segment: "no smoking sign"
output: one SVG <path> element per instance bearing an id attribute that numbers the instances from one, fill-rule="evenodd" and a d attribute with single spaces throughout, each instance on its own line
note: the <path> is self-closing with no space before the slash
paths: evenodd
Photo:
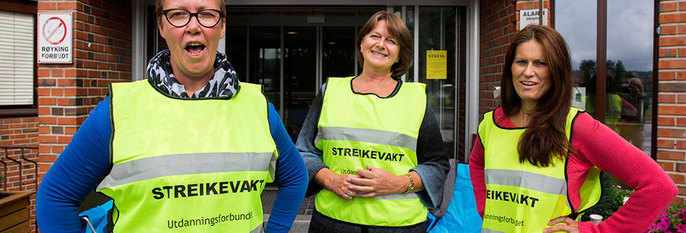
<path id="1" fill-rule="evenodd" d="M 39 24 L 37 29 L 38 39 L 38 63 L 72 63 L 73 46 L 72 45 L 72 36 L 73 32 L 72 25 L 72 13 L 54 13 L 52 14 L 38 14 L 38 20 Z"/>

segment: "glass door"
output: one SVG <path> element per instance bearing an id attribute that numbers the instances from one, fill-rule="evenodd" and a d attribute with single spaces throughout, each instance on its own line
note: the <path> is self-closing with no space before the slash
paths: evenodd
<path id="1" fill-rule="evenodd" d="M 284 41 L 284 62 L 283 66 L 284 74 L 284 82 L 283 92 L 285 104 L 282 118 L 291 138 L 295 139 L 299 133 L 313 99 L 315 97 L 317 69 L 316 70 L 317 54 L 317 27 L 284 27 L 284 34 L 282 34 Z"/>
<path id="2" fill-rule="evenodd" d="M 281 58 L 280 27 L 246 27 L 242 26 L 229 28 L 226 38 L 227 48 L 226 53 L 229 61 L 233 66 L 237 73 L 241 82 L 247 82 L 261 84 L 264 93 L 270 102 L 274 104 L 278 111 L 280 104 L 280 91 L 281 77 L 280 70 Z"/>
<path id="3" fill-rule="evenodd" d="M 450 151 L 450 156 L 462 155 L 469 151 L 469 146 L 465 145 L 465 89 L 465 33 L 466 18 L 465 7 L 415 6 L 401 6 L 399 7 L 314 7 L 303 9 L 292 7 L 230 7 L 227 21 L 226 50 L 230 61 L 235 67 L 242 81 L 262 84 L 266 95 L 275 106 L 281 117 L 292 139 L 296 138 L 314 98 L 322 85 L 328 77 L 343 77 L 357 75 L 361 70 L 358 64 L 355 45 L 357 31 L 372 14 L 379 10 L 393 10 L 404 18 L 413 35 L 415 56 L 411 71 L 404 77 L 407 82 L 421 82 L 427 84 L 427 96 L 443 135 L 443 142 Z M 443 64 L 446 70 L 444 77 L 436 79 L 427 77 L 427 55 L 431 51 L 445 51 L 446 58 Z"/>
<path id="4" fill-rule="evenodd" d="M 344 77 L 357 75 L 356 69 L 357 65 L 356 52 L 355 45 L 356 33 L 359 28 L 351 26 L 349 27 L 322 27 L 322 41 L 321 39 L 322 47 L 321 61 L 322 67 L 322 83 L 324 83 L 328 77 Z"/>
<path id="5" fill-rule="evenodd" d="M 284 123 L 292 138 L 297 137 L 314 98 L 322 85 L 328 77 L 343 77 L 355 75 L 355 27 L 336 27 L 315 26 L 311 27 L 284 27 L 284 84 L 283 92 L 285 102 L 283 118 Z"/>
<path id="6" fill-rule="evenodd" d="M 295 139 L 298 135 L 316 93 L 328 77 L 342 77 L 355 75 L 355 27 L 321 26 L 237 26 L 227 28 L 227 55 L 239 75 L 241 81 L 262 84 L 265 95 L 278 111 L 290 136 Z"/>
<path id="7" fill-rule="evenodd" d="M 472 148 L 465 144 L 465 120 L 464 116 L 466 107 L 464 94 L 466 83 L 465 66 L 466 62 L 462 59 L 465 55 L 465 31 L 466 19 L 463 7 L 437 7 L 420 6 L 418 7 L 407 7 L 405 11 L 407 24 L 415 38 L 415 66 L 410 69 L 406 78 L 409 81 L 417 81 L 426 84 L 427 98 L 442 133 L 443 141 L 451 157 L 462 159 L 464 154 Z M 443 59 L 429 59 L 429 56 L 436 56 L 441 53 L 445 55 Z M 435 67 L 444 66 L 444 72 L 436 72 Z"/>
<path id="8" fill-rule="evenodd" d="M 264 92 L 270 102 L 274 104 L 291 138 L 296 139 L 315 96 L 328 77 L 343 77 L 355 75 L 358 71 L 355 46 L 356 31 L 374 12 L 385 9 L 381 7 L 316 7 L 304 9 L 285 6 L 281 7 L 228 7 L 226 42 L 226 53 L 237 72 L 241 81 L 262 84 Z"/>

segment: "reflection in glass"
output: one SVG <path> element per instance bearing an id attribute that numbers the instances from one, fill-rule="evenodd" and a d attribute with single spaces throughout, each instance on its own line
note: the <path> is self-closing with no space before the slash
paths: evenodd
<path id="1" fill-rule="evenodd" d="M 623 137 L 649 155 L 651 150 L 652 98 L 652 50 L 653 4 L 644 4 L 638 0 L 607 0 L 607 38 L 605 82 L 606 90 L 596 90 L 597 75 L 596 56 L 597 21 L 597 6 L 596 1 L 586 0 L 577 1 L 557 1 L 555 6 L 556 12 L 556 28 L 566 40 L 570 49 L 576 85 L 573 106 L 583 109 L 597 118 L 596 100 L 600 94 L 605 100 L 605 123 Z"/>
<path id="2" fill-rule="evenodd" d="M 649 155 L 651 151 L 652 100 L 653 34 L 653 12 L 654 4 L 646 4 L 642 1 L 636 0 L 608 0 L 607 5 L 607 59 L 607 97 L 613 101 L 608 107 L 614 115 L 606 115 L 606 122 L 610 127 L 610 122 L 616 122 L 612 128 L 628 141 Z"/>
<path id="3" fill-rule="evenodd" d="M 596 67 L 597 47 L 597 4 L 595 0 L 579 0 L 575 1 L 555 1 L 555 28 L 565 39 L 569 47 L 575 82 L 576 86 L 572 103 L 572 106 L 585 110 L 595 117 L 595 82 L 591 83 L 591 76 L 595 74 Z"/>

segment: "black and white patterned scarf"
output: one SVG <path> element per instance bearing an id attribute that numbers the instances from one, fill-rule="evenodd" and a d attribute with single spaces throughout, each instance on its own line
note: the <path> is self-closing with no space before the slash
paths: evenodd
<path id="1" fill-rule="evenodd" d="M 236 72 L 223 53 L 217 52 L 216 58 L 214 63 L 215 73 L 206 86 L 189 97 L 185 90 L 185 86 L 178 81 L 174 76 L 170 60 L 170 50 L 163 50 L 153 57 L 149 62 L 147 68 L 147 76 L 149 81 L 161 91 L 170 95 L 185 98 L 221 97 L 226 98 L 230 98 L 236 94 L 240 89 L 240 83 Z"/>

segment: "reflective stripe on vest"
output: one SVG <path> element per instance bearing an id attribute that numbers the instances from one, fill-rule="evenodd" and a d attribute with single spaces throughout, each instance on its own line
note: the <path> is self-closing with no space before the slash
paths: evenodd
<path id="1" fill-rule="evenodd" d="M 567 184 L 566 180 L 529 172 L 525 171 L 501 170 L 497 169 L 489 169 L 485 171 L 485 179 L 491 184 L 510 186 L 519 186 L 523 188 L 537 191 L 543 193 L 567 196 Z M 522 203 L 527 200 L 521 199 Z"/>
<path id="2" fill-rule="evenodd" d="M 599 198 L 600 190 L 598 175 L 594 168 L 589 174 L 589 178 L 580 191 L 582 201 L 579 207 L 572 207 L 568 197 L 568 190 L 565 167 L 566 160 L 553 159 L 552 164 L 548 167 L 536 167 L 528 162 L 520 163 L 517 150 L 518 142 L 525 128 L 506 128 L 496 125 L 493 112 L 484 114 L 484 119 L 479 126 L 479 135 L 484 147 L 485 156 L 484 170 L 487 192 L 483 228 L 482 232 L 542 232 L 550 220 L 562 216 L 585 210 L 595 204 Z M 571 108 L 567 118 L 565 130 L 567 138 L 571 138 L 573 122 L 576 116 L 581 113 L 577 108 Z"/>
<path id="3" fill-rule="evenodd" d="M 207 153 L 203 154 L 187 154 L 169 155 L 153 157 L 135 160 L 113 165 L 109 175 L 99 184 L 98 189 L 102 189 L 109 188 L 145 180 L 168 176 L 224 172 L 255 171 L 269 171 L 272 175 L 275 167 L 276 159 L 273 153 Z M 260 170 L 250 170 L 252 169 L 262 169 Z"/>
<path id="4" fill-rule="evenodd" d="M 482 228 L 482 231 L 480 232 L 485 233 L 510 233 L 508 232 L 504 232 L 493 230 Z"/>
<path id="5" fill-rule="evenodd" d="M 416 149 L 417 139 L 407 135 L 399 133 L 380 130 L 355 128 L 335 127 L 320 127 L 315 141 L 326 140 L 358 141 L 378 144 L 389 145 L 406 148 L 416 153 Z"/>
<path id="6" fill-rule="evenodd" d="M 418 133 L 426 108 L 425 85 L 417 83 L 403 83 L 397 94 L 389 98 L 380 98 L 373 94 L 356 94 L 352 92 L 352 77 L 346 78 L 329 78 L 324 96 L 320 118 L 318 124 L 318 134 L 315 139 L 315 146 L 323 151 L 323 161 L 335 174 L 357 174 L 357 169 L 366 169 L 366 165 L 385 169 L 396 175 L 403 175 L 408 173 L 410 169 L 417 166 L 416 149 Z M 383 226 L 405 226 L 420 223 L 426 219 L 427 209 L 420 201 L 415 193 L 384 195 L 373 198 L 360 198 L 356 197 L 351 200 L 346 200 L 327 190 L 323 190 L 316 194 L 315 206 L 319 212 L 334 219 L 357 224 Z"/>
<path id="7" fill-rule="evenodd" d="M 265 185 L 273 180 L 274 168 L 278 155 L 271 133 L 268 118 L 268 104 L 258 85 L 242 83 L 239 93 L 230 99 L 222 98 L 184 99 L 168 96 L 157 91 L 146 80 L 130 83 L 111 84 L 111 108 L 113 131 L 111 146 L 112 169 L 98 187 L 98 191 L 112 198 L 115 206 L 111 218 L 115 232 L 262 232 L 263 216 L 260 196 Z"/>

